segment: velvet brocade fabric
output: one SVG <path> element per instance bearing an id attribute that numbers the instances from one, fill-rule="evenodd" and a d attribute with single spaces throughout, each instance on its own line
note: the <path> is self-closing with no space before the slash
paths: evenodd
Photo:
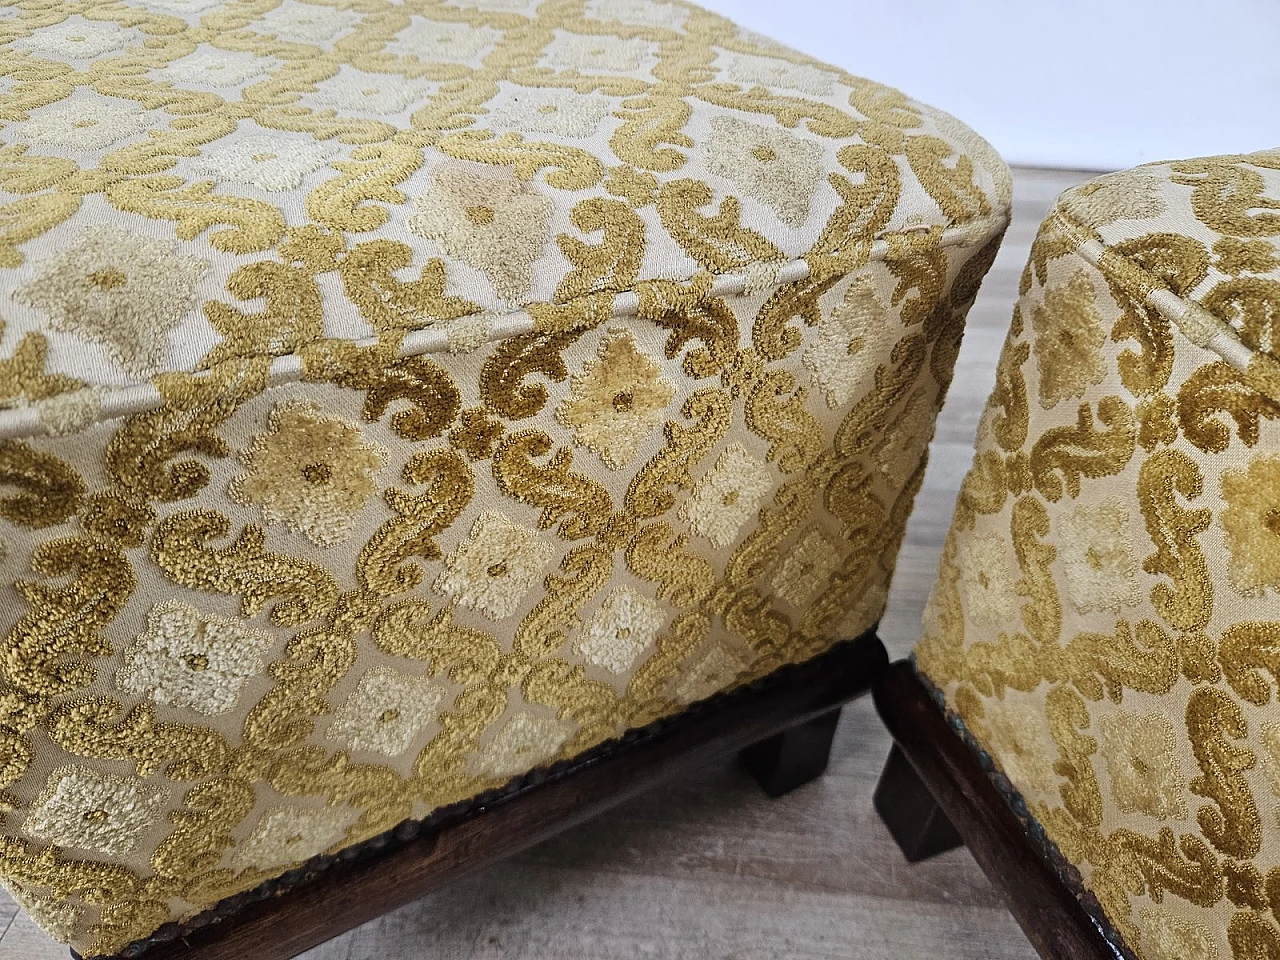
<path id="1" fill-rule="evenodd" d="M 1141 960 L 1238 960 L 1280 957 L 1280 723 L 1275 706 L 1280 575 L 1280 353 L 1280 152 L 1158 163 L 1100 178 L 1062 195 L 1033 245 L 969 476 L 964 481 L 916 659 L 917 666 L 1016 790 L 1044 834 L 1073 867 L 1128 951 Z"/>
<path id="2" fill-rule="evenodd" d="M 644 0 L 414 0 L 22 2 L 0 10 L 0 876 L 45 930 L 87 955 L 110 952 L 290 869 L 593 746 L 864 632 L 877 621 L 969 307 L 1008 221 L 1009 172 L 984 141 L 944 114 L 761 38 L 693 6 Z"/>

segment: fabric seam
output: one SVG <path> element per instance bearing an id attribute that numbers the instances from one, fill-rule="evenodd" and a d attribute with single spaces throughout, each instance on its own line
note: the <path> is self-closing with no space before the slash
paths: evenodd
<path id="1" fill-rule="evenodd" d="M 1250 386 L 1264 395 L 1271 397 L 1273 393 L 1248 369 L 1253 361 L 1271 362 L 1270 355 L 1243 342 L 1231 326 L 1195 300 L 1175 293 L 1164 282 L 1131 258 L 1115 253 L 1114 248 L 1103 242 L 1086 226 L 1055 207 L 1051 214 L 1074 243 L 1073 252 L 1109 279 L 1117 275 L 1105 265 L 1105 255 L 1121 258 L 1148 281 L 1151 289 L 1145 302 L 1167 319 L 1183 338 L 1195 346 L 1218 354 L 1223 361 L 1238 371 Z"/>
<path id="2" fill-rule="evenodd" d="M 33 404 L 0 410 L 0 440 L 83 434 L 96 427 L 163 406 L 163 400 L 153 381 L 138 384 L 114 386 L 89 386 L 54 396 L 51 400 L 65 400 L 96 393 L 101 401 L 98 414 L 78 428 L 59 435 L 47 430 L 39 419 L 39 407 Z M 230 357 L 200 371 L 172 371 L 164 376 L 191 376 L 204 379 L 233 364 L 271 357 L 266 386 L 258 396 L 301 380 L 302 366 L 298 351 L 283 355 L 253 354 Z M 1008 225 L 1008 214 L 991 214 L 966 220 L 943 229 L 938 243 L 941 248 L 975 246 Z M 396 359 L 440 353 L 463 353 L 449 342 L 447 326 L 416 328 L 408 332 Z M 532 305 L 503 314 L 470 314 L 457 320 L 487 318 L 491 334 L 481 343 L 494 344 L 535 330 L 528 308 Z M 750 291 L 754 293 L 771 293 L 788 283 L 798 282 L 813 274 L 808 255 L 778 264 L 772 283 Z M 748 272 L 714 274 L 709 296 L 740 298 L 748 294 L 751 278 Z M 596 325 L 634 318 L 639 310 L 635 284 L 614 293 L 610 314 Z M 882 231 L 874 238 L 866 260 L 855 269 L 887 259 L 889 237 L 908 236 L 919 230 Z M 357 339 L 327 338 L 308 342 L 307 346 L 330 339 L 366 347 L 378 343 L 377 337 Z M 703 274 L 694 274 L 672 282 L 688 284 Z M 581 295 L 556 306 L 568 307 L 582 299 Z"/>

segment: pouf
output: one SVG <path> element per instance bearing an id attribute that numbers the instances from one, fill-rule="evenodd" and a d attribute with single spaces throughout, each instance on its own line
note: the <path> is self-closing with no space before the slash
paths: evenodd
<path id="1" fill-rule="evenodd" d="M 973 745 L 983 752 L 1020 816 L 1119 950 L 1142 960 L 1218 960 L 1280 956 L 1280 931 L 1274 915 L 1280 884 L 1280 721 L 1275 705 L 1280 567 L 1280 372 L 1275 326 L 1280 310 L 1280 152 L 1158 163 L 1099 178 L 1064 194 L 1043 224 L 1032 249 L 971 470 L 962 487 L 915 662 Z"/>
<path id="2" fill-rule="evenodd" d="M 14 3 L 0 20 L 4 51 L 0 178 L 3 538 L 0 668 L 0 878 L 44 929 L 87 955 L 107 954 L 291 870 L 816 654 L 875 625 L 969 306 L 1008 219 L 1009 173 L 987 144 L 946 115 L 761 38 L 693 6 L 644 0 L 458 0 L 454 2 L 138 0 L 52 4 Z"/>

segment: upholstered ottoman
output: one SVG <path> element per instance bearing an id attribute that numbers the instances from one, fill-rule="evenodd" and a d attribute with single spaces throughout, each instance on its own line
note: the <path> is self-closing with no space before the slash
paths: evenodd
<path id="1" fill-rule="evenodd" d="M 1011 888 L 1020 917 L 1046 956 L 1126 956 L 1149 960 L 1280 958 L 1280 711 L 1275 703 L 1280 654 L 1280 152 L 1159 163 L 1098 179 L 1061 196 L 1035 241 L 970 472 L 962 488 L 914 663 L 1055 872 L 1074 894 L 1071 904 L 1033 877 L 1034 867 L 998 847 L 1012 836 L 981 784 L 954 775 L 977 767 L 948 746 L 945 725 L 908 705 L 914 680 L 899 669 L 880 691 L 881 707 L 902 744 L 976 854 Z M 945 826 L 903 823 L 887 801 L 904 770 L 898 756 L 882 789 L 882 804 L 901 835 L 928 849 L 946 845 Z M 1063 922 L 1077 896 L 1087 915 Z M 926 728 L 945 745 L 931 749 L 920 734 Z"/>
<path id="2" fill-rule="evenodd" d="M 39 923 L 86 956 L 286 956 L 407 898 L 454 867 L 512 850 L 648 782 L 691 751 L 740 748 L 804 721 L 798 761 L 785 733 L 748 754 L 774 793 L 820 771 L 840 702 L 866 686 L 885 656 L 873 634 L 969 306 L 1008 219 L 1009 174 L 988 146 L 952 118 L 681 4 L 656 2 L 131 0 L 9 6 L 1 20 L 0 216 L 2 565 L 0 569 L 0 879 Z"/>

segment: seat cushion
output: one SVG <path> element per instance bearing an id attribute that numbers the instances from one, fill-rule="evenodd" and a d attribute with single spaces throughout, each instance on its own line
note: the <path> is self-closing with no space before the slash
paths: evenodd
<path id="1" fill-rule="evenodd" d="M 1280 571 L 1280 351 L 1274 326 L 1280 315 L 1280 152 L 1157 163 L 1095 180 L 1060 197 L 1033 246 L 971 470 L 962 489 L 915 662 L 978 748 L 987 754 L 1012 800 L 1118 945 L 1140 960 L 1202 960 L 1280 956 L 1275 894 L 1280 878 L 1280 729 L 1275 705 Z"/>
<path id="2" fill-rule="evenodd" d="M 1 19 L 0 278 L 2 317 L 0 644 L 0 877 L 48 930 L 86 954 L 106 953 L 297 867 L 591 747 L 866 631 L 877 620 L 968 307 L 1008 219 L 1008 170 L 980 139 L 946 115 L 784 48 L 692 6 L 646 0 L 219 3 L 215 0 L 131 0 L 13 8 Z"/>

